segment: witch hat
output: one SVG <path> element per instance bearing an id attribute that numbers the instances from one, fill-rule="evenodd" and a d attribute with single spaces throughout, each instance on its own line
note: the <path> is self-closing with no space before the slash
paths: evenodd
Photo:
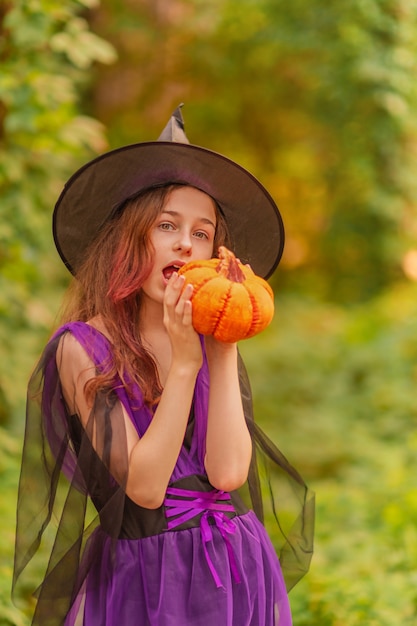
<path id="1" fill-rule="evenodd" d="M 58 252 L 68 269 L 76 275 L 87 249 L 105 223 L 131 198 L 146 189 L 171 183 L 187 184 L 195 187 L 211 196 L 217 203 L 226 220 L 231 238 L 231 248 L 242 263 L 249 263 L 254 272 L 267 279 L 276 268 L 282 255 L 284 243 L 284 231 L 282 219 L 277 206 L 265 187 L 248 171 L 223 155 L 189 143 L 184 131 L 184 124 L 180 105 L 174 112 L 158 140 L 128 145 L 106 153 L 84 165 L 67 182 L 56 204 L 53 217 L 53 235 Z"/>

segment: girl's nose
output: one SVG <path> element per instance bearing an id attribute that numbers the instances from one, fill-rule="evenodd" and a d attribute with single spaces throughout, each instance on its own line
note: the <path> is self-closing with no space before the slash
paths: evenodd
<path id="1" fill-rule="evenodd" d="M 175 250 L 180 251 L 181 251 L 188 254 L 191 253 L 192 249 L 192 243 L 191 236 L 187 233 L 180 233 L 178 238 L 175 244 Z"/>

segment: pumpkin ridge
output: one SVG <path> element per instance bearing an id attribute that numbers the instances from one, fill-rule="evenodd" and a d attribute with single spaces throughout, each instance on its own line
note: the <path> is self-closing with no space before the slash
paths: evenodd
<path id="1" fill-rule="evenodd" d="M 247 290 L 252 307 L 252 321 L 249 329 L 246 334 L 245 339 L 251 337 L 259 323 L 259 308 L 258 303 L 255 297 L 252 293 L 248 288 Z"/>
<path id="2" fill-rule="evenodd" d="M 198 287 L 199 289 L 206 285 L 209 282 L 216 277 L 211 275 L 212 276 L 204 277 L 202 280 L 202 281 L 198 283 Z M 194 285 L 191 281 L 189 284 L 191 284 L 193 287 L 194 289 Z M 194 291 L 193 294 L 194 296 Z"/>
<path id="3" fill-rule="evenodd" d="M 216 333 L 222 318 L 223 314 L 230 299 L 230 295 L 232 288 L 232 284 L 230 284 L 227 292 L 225 295 L 223 304 L 222 308 L 218 313 L 217 319 L 214 328 L 213 333 L 214 337 Z"/>

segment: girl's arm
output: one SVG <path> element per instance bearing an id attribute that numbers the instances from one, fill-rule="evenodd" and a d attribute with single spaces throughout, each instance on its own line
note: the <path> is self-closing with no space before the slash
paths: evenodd
<path id="1" fill-rule="evenodd" d="M 119 450 L 112 450 L 112 472 L 118 477 L 117 466 L 126 467 L 126 458 L 117 463 L 118 454 L 128 453 L 128 472 L 126 488 L 127 495 L 139 505 L 148 508 L 157 508 L 162 505 L 167 486 L 178 458 L 185 434 L 191 407 L 196 378 L 202 363 L 202 355 L 199 337 L 192 328 L 190 296 L 193 288 L 186 288 L 182 294 L 183 278 L 174 276 L 167 287 L 164 305 L 165 312 L 164 323 L 171 341 L 172 360 L 160 401 L 150 424 L 143 437 L 139 437 L 123 406 L 123 424 L 126 434 L 126 446 Z M 76 407 L 80 418 L 85 427 L 88 422 L 93 407 L 88 402 L 84 392 L 85 382 L 94 375 L 94 365 L 78 342 L 71 336 L 69 341 L 63 342 L 62 352 L 59 356 L 61 381 L 65 397 L 71 411 Z M 75 403 L 70 392 L 75 389 Z M 93 430 L 93 446 L 96 436 Z"/>
<path id="2" fill-rule="evenodd" d="M 247 478 L 252 452 L 251 438 L 245 421 L 240 392 L 237 360 L 238 356 L 236 344 L 221 343 L 210 337 L 206 337 L 205 342 L 210 378 L 208 419 L 205 466 L 210 483 L 216 488 L 226 491 L 231 491 L 243 485 Z"/>

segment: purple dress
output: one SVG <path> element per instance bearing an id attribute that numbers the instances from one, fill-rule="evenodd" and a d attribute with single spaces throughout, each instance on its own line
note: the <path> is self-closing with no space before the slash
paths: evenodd
<path id="1" fill-rule="evenodd" d="M 143 404 L 140 390 L 136 387 L 129 393 L 118 378 L 109 394 L 98 393 L 89 421 L 83 428 L 77 414 L 70 415 L 62 396 L 57 358 L 57 345 L 70 332 L 82 346 L 100 371 L 107 369 L 112 358 L 111 345 L 101 333 L 83 322 L 73 322 L 60 328 L 48 344 L 30 384 L 26 431 L 19 494 L 14 586 L 34 555 L 49 559 L 40 575 L 41 583 L 34 594 L 38 597 L 33 625 L 55 626 L 288 626 L 292 624 L 287 592 L 308 568 L 312 547 L 314 499 L 299 476 L 254 424 L 250 414 L 250 395 L 243 372 L 241 379 L 242 396 L 248 423 L 254 442 L 278 468 L 277 484 L 283 483 L 282 499 L 286 509 L 278 520 L 280 561 L 262 523 L 262 499 L 255 452 L 246 488 L 232 493 L 218 491 L 209 484 L 204 468 L 208 391 L 208 369 L 205 361 L 199 373 L 186 435 L 167 490 L 164 505 L 154 511 L 137 506 L 126 494 L 127 463 L 125 427 L 121 404 L 125 408 L 139 435 L 143 436 L 152 418 L 152 411 Z"/>

